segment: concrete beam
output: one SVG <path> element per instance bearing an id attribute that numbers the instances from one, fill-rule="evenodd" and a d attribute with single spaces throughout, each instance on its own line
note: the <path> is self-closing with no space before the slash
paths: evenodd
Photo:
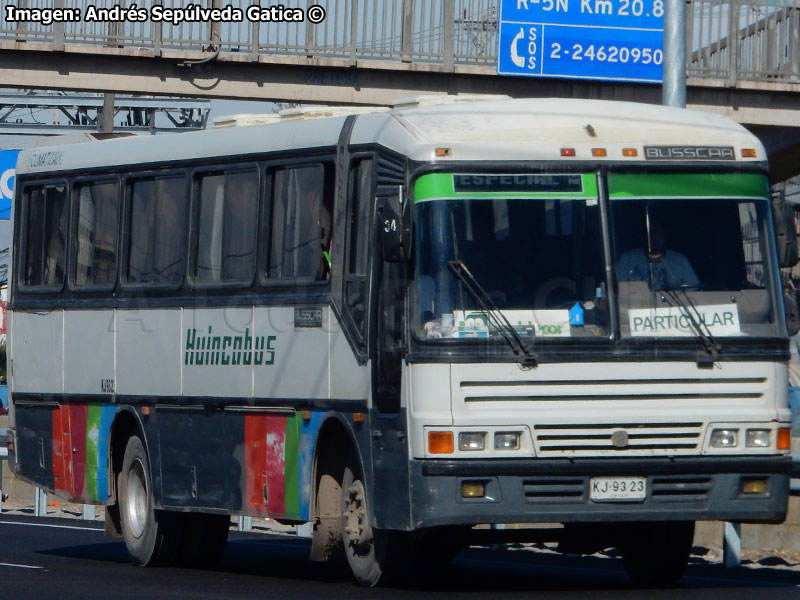
<path id="1" fill-rule="evenodd" d="M 223 54 L 214 60 L 200 53 L 164 52 L 156 58 L 152 51 L 68 45 L 64 52 L 52 52 L 51 44 L 0 43 L 3 59 L 0 65 L 0 85 L 11 88 L 30 88 L 218 98 L 228 98 L 326 104 L 391 105 L 396 99 L 413 95 L 437 93 L 497 93 L 518 97 L 577 97 L 661 103 L 661 86 L 652 85 L 497 76 L 491 66 L 455 66 L 452 73 L 445 72 L 443 65 L 400 62 L 358 61 L 352 67 L 349 58 L 261 57 L 255 62 L 249 54 Z M 739 82 L 734 88 L 716 80 L 688 79 L 687 106 L 724 113 L 742 123 L 764 125 L 800 125 L 800 113 L 797 109 L 800 83 Z"/>

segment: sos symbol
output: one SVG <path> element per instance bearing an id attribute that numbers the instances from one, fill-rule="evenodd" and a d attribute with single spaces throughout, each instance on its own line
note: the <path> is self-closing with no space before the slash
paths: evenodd
<path id="1" fill-rule="evenodd" d="M 15 167 L 4 171 L 0 177 L 0 196 L 11 199 L 13 195 L 13 185 L 15 177 Z"/>

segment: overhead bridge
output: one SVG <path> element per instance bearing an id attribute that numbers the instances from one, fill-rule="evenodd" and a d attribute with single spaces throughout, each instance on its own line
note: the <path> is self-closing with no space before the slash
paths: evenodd
<path id="1" fill-rule="evenodd" d="M 18 0 L 5 3 L 0 20 L 0 85 L 9 87 L 267 100 L 304 103 L 390 105 L 399 98 L 434 93 L 497 93 L 520 97 L 574 97 L 661 102 L 661 86 L 613 82 L 497 76 L 499 0 L 283 0 L 279 3 L 262 3 L 260 11 L 248 12 L 251 0 L 137 0 Z M 687 0 L 687 105 L 725 114 L 753 129 L 766 143 L 779 172 L 800 156 L 796 142 L 800 136 L 800 2 L 793 0 Z M 218 9 L 221 20 L 209 20 L 209 9 Z M 778 177 L 793 175 L 798 169 L 792 166 Z M 67 18 L 48 22 L 48 16 Z M 300 17 L 302 21 L 277 20 Z"/>

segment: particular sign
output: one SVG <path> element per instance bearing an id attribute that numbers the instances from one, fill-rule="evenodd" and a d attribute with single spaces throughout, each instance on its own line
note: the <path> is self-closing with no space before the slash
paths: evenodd
<path id="1" fill-rule="evenodd" d="M 498 74 L 507 75 L 612 80 L 657 83 L 662 82 L 664 0 L 501 0 L 498 59 Z"/>
<path id="2" fill-rule="evenodd" d="M 716 336 L 733 336 L 740 335 L 741 329 L 737 304 L 728 305 L 700 305 L 693 309 L 678 307 L 668 307 L 653 309 L 629 309 L 629 323 L 631 336 L 651 336 L 662 337 L 675 336 L 680 337 L 697 335 L 692 320 L 704 331 Z"/>
<path id="3" fill-rule="evenodd" d="M 11 212 L 11 203 L 13 196 L 13 189 L 15 178 L 15 169 L 19 150 L 7 150 L 5 151 L 0 151 L 0 219 L 9 219 Z"/>

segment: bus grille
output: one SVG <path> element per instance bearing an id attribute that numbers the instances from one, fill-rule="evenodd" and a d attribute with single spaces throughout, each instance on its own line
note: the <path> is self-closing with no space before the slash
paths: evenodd
<path id="1" fill-rule="evenodd" d="M 534 425 L 534 443 L 537 456 L 595 456 L 607 454 L 622 455 L 661 455 L 698 454 L 702 440 L 702 423 L 692 422 L 690 423 L 645 423 L 542 425 Z"/>
<path id="2" fill-rule="evenodd" d="M 690 501 L 706 501 L 711 490 L 713 482 L 712 476 L 694 475 L 681 475 L 679 476 L 662 476 L 652 478 L 651 500 L 655 502 L 660 501 L 664 502 L 677 501 L 683 502 Z"/>
<path id="3" fill-rule="evenodd" d="M 767 377 L 727 377 L 723 378 L 623 379 L 567 380 L 498 381 L 460 381 L 461 396 L 466 405 L 481 403 L 525 402 L 550 403 L 567 401 L 590 402 L 615 401 L 649 401 L 668 402 L 673 400 L 705 401 L 754 400 L 763 398 L 768 386 Z"/>
<path id="4" fill-rule="evenodd" d="M 522 483 L 526 503 L 550 503 L 585 502 L 585 483 L 583 478 L 553 477 L 525 478 Z"/>

